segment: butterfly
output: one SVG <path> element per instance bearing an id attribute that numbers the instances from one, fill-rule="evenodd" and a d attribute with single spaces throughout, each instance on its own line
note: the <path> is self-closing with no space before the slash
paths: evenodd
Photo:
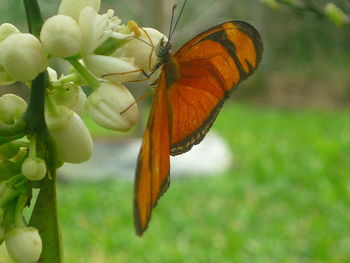
<path id="1" fill-rule="evenodd" d="M 170 155 L 174 156 L 188 151 L 195 145 L 201 142 L 211 127 L 223 105 L 237 85 L 253 73 L 261 60 L 263 47 L 261 38 L 257 30 L 251 25 L 243 21 L 230 21 L 215 26 L 197 35 L 181 47 L 173 56 L 170 52 L 171 46 L 169 41 L 163 41 L 156 52 L 161 66 L 161 71 L 154 94 L 151 110 L 147 125 L 144 133 L 142 145 L 138 157 L 134 188 L 134 224 L 137 235 L 142 235 L 147 228 L 151 217 L 152 210 L 161 196 L 165 193 L 169 186 L 170 178 Z"/>

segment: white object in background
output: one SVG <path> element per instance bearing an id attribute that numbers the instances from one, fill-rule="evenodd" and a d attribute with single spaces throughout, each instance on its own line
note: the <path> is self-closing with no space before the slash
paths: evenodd
<path id="1" fill-rule="evenodd" d="M 141 139 L 134 140 L 112 141 L 94 141 L 94 153 L 89 161 L 77 165 L 67 163 L 59 169 L 59 176 L 66 180 L 97 180 L 108 177 L 119 177 L 133 180 L 134 178 L 137 159 L 141 144 Z M 218 175 L 225 171 L 232 165 L 233 158 L 231 153 L 223 138 L 211 131 L 200 144 L 196 145 L 188 152 L 171 158 L 171 163 L 170 174 L 172 178 L 180 176 L 211 176 Z"/>

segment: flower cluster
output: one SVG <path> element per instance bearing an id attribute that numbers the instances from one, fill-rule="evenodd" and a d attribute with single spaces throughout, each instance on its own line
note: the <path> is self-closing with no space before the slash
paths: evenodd
<path id="1" fill-rule="evenodd" d="M 5 240 L 7 250 L 15 262 L 38 262 L 42 248 L 42 243 L 38 230 L 28 225 L 23 218 L 23 210 L 30 202 L 32 189 L 38 186 L 38 182 L 50 175 L 50 165 L 57 167 L 65 162 L 80 163 L 89 159 L 93 150 L 92 137 L 81 118 L 86 114 L 102 127 L 117 131 L 129 131 L 138 121 L 138 111 L 135 99 L 123 83 L 137 80 L 142 77 L 142 73 L 150 72 L 156 63 L 155 47 L 166 37 L 155 29 L 139 27 L 135 21 L 129 21 L 124 25 L 111 9 L 100 15 L 100 0 L 62 0 L 57 14 L 44 21 L 39 37 L 21 32 L 13 25 L 7 23 L 0 25 L 0 85 L 6 85 L 19 81 L 26 83 L 34 91 L 35 87 L 30 84 L 41 72 L 48 71 L 49 83 L 45 91 L 45 104 L 43 115 L 54 148 L 47 149 L 40 139 L 40 135 L 30 130 L 30 124 L 26 122 L 30 106 L 21 98 L 12 94 L 6 94 L 0 97 L 0 244 Z M 48 67 L 49 61 L 53 57 L 70 62 L 71 70 L 67 75 L 58 76 L 56 71 Z M 90 88 L 88 97 L 80 86 L 86 86 Z M 50 159 L 54 155 L 54 163 Z"/>

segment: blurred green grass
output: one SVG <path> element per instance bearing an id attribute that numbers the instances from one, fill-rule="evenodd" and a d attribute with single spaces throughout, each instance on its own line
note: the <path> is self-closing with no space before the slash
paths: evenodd
<path id="1" fill-rule="evenodd" d="M 59 212 L 63 233 L 65 258 L 67 263 L 113 263 L 118 262 L 137 263 L 141 262 L 192 263 L 219 263 L 245 262 L 263 263 L 280 262 L 317 263 L 348 262 L 350 255 L 349 214 L 350 160 L 350 111 L 325 112 L 318 110 L 280 110 L 228 104 L 222 111 L 213 128 L 226 139 L 236 159 L 230 170 L 218 177 L 201 177 L 173 179 L 169 190 L 160 201 L 154 212 L 149 228 L 142 238 L 135 237 L 132 221 L 132 202 L 133 182 L 124 180 L 108 180 L 91 183 L 62 183 L 58 185 Z"/>
<path id="2" fill-rule="evenodd" d="M 144 237 L 139 238 L 134 235 L 132 221 L 132 182 L 120 180 L 111 180 L 90 184 L 85 183 L 60 185 L 58 190 L 60 214 L 64 238 L 66 263 L 149 262 L 185 263 L 234 262 L 348 262 L 350 254 L 349 212 L 350 130 L 349 111 L 337 112 L 307 111 L 264 109 L 251 108 L 244 105 L 226 105 L 215 124 L 214 129 L 226 138 L 235 158 L 234 166 L 225 174 L 218 177 L 185 178 L 173 180 L 168 193 L 162 198 L 154 212 L 150 226 Z"/>

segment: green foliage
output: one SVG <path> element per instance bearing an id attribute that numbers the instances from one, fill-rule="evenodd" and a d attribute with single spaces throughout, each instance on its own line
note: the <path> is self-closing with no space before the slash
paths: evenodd
<path id="1" fill-rule="evenodd" d="M 350 219 L 348 197 L 350 185 L 349 173 L 350 169 L 349 111 L 341 112 L 301 111 L 278 111 L 270 109 L 256 109 L 246 106 L 238 106 L 226 105 L 215 125 L 214 129 L 226 138 L 234 155 L 235 160 L 232 168 L 225 174 L 219 177 L 212 177 L 173 179 L 168 193 L 162 198 L 154 212 L 150 227 L 143 238 L 135 237 L 132 221 L 132 181 L 103 181 L 91 184 L 61 184 L 58 189 L 59 209 L 62 225 L 66 262 L 82 263 L 137 262 L 197 263 L 266 262 L 347 262 L 349 253 L 348 223 Z"/>
<path id="2" fill-rule="evenodd" d="M 339 26 L 346 24 L 350 22 L 349 15 L 342 10 L 346 8 L 349 12 L 350 3 L 345 1 L 327 1 L 299 0 L 261 0 L 263 3 L 273 9 L 280 9 L 280 7 L 285 6 L 289 8 L 299 14 L 303 14 L 308 12 L 313 13 L 318 17 L 327 19 L 336 25 Z"/>

